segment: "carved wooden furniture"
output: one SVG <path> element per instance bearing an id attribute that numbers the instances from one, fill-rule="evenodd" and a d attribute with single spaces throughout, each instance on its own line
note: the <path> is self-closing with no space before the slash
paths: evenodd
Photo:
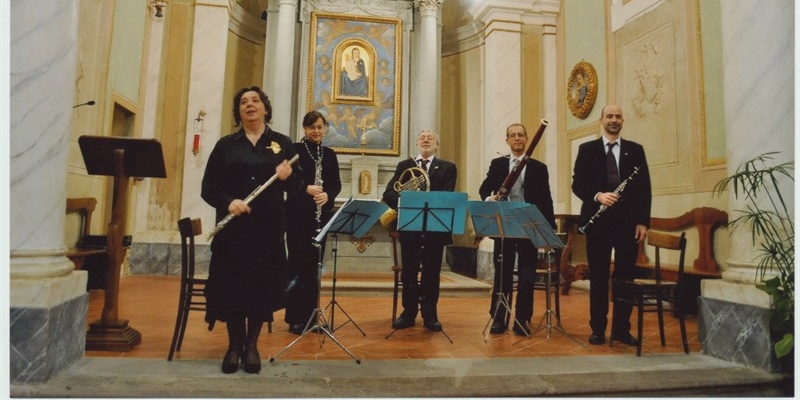
<path id="1" fill-rule="evenodd" d="M 141 342 L 141 334 L 128 325 L 128 320 L 120 319 L 118 315 L 119 283 L 121 266 L 126 254 L 126 248 L 123 242 L 127 212 L 129 177 L 166 177 L 164 162 L 160 143 L 153 139 L 83 135 L 77 140 L 89 175 L 113 176 L 113 201 L 110 221 L 107 228 L 106 249 L 108 256 L 108 268 L 105 275 L 105 301 L 100 320 L 90 323 L 86 339 L 86 350 L 128 351 Z"/>
<path id="2" fill-rule="evenodd" d="M 76 243 L 69 243 L 66 255 L 75 265 L 75 269 L 81 270 L 87 258 L 92 257 L 98 257 L 106 254 L 106 250 L 104 244 L 102 247 L 94 246 L 87 247 L 85 239 L 91 237 L 90 231 L 92 215 L 96 207 L 97 202 L 96 198 L 88 197 L 86 198 L 68 198 L 66 201 L 66 213 L 69 214 L 75 213 L 79 214 L 80 222 L 80 230 L 78 239 Z"/>
<path id="3" fill-rule="evenodd" d="M 658 231 L 676 232 L 696 228 L 698 233 L 698 254 L 692 263 L 692 269 L 685 269 L 685 281 L 681 289 L 683 297 L 687 299 L 685 306 L 687 314 L 697 315 L 697 298 L 700 294 L 700 284 L 703 279 L 721 279 L 718 263 L 714 260 L 713 247 L 713 241 L 714 233 L 718 227 L 727 224 L 728 216 L 726 212 L 710 207 L 697 207 L 677 217 L 671 218 L 651 218 L 651 224 L 650 229 Z M 650 262 L 644 250 L 644 244 L 640 244 L 637 262 L 637 277 L 655 277 L 654 264 Z M 668 280 L 677 280 L 678 265 L 662 264 L 660 270 L 661 278 Z"/>
<path id="4" fill-rule="evenodd" d="M 615 295 L 614 302 L 620 302 L 632 304 L 638 308 L 637 319 L 637 356 L 640 356 L 643 338 L 643 316 L 645 312 L 656 312 L 658 317 L 659 332 L 662 347 L 666 345 L 663 316 L 664 312 L 663 303 L 670 303 L 672 311 L 679 319 L 682 344 L 686 355 L 689 351 L 684 317 L 686 313 L 684 305 L 691 303 L 684 295 L 681 290 L 685 278 L 684 267 L 686 244 L 685 231 L 678 236 L 654 231 L 650 231 L 646 242 L 655 249 L 654 278 L 650 279 L 635 279 L 631 281 L 618 280 L 616 293 L 624 292 L 629 293 L 631 298 Z M 662 277 L 661 270 L 661 250 L 679 251 L 676 280 L 669 280 Z M 608 345 L 613 345 L 614 339 L 613 329 Z"/>

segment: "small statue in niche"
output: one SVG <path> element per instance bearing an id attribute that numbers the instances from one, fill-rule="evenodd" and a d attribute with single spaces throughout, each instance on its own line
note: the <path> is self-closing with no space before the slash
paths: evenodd
<path id="1" fill-rule="evenodd" d="M 364 170 L 359 173 L 359 194 L 371 194 L 371 175 L 369 171 Z"/>

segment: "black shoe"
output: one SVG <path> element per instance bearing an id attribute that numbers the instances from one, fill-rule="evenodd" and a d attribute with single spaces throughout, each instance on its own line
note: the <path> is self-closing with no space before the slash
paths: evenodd
<path id="1" fill-rule="evenodd" d="M 436 319 L 431 319 L 427 320 L 424 320 L 424 327 L 428 330 L 434 332 L 438 332 L 442 330 L 442 326 L 440 322 Z"/>
<path id="2" fill-rule="evenodd" d="M 401 315 L 392 323 L 392 328 L 397 330 L 411 327 L 415 326 L 415 318 Z"/>
<path id="3" fill-rule="evenodd" d="M 261 369 L 261 363 L 260 356 L 255 346 L 247 346 L 244 356 L 244 368 L 245 372 L 250 373 L 258 373 Z"/>
<path id="4" fill-rule="evenodd" d="M 241 358 L 242 349 L 228 349 L 223 359 L 222 366 L 222 372 L 226 374 L 234 373 L 238 371 L 240 357 Z"/>
<path id="5" fill-rule="evenodd" d="M 289 332 L 292 333 L 296 335 L 302 335 L 304 331 L 306 324 L 302 323 L 298 324 L 291 324 L 289 328 Z"/>
<path id="6" fill-rule="evenodd" d="M 605 343 L 605 339 L 604 335 L 600 335 L 594 333 L 590 335 L 588 340 L 590 344 L 595 345 L 601 345 Z"/>
<path id="7" fill-rule="evenodd" d="M 495 320 L 490 329 L 490 333 L 493 334 L 501 334 L 505 332 L 507 328 L 506 324 L 504 323 L 500 320 Z"/>
<path id="8" fill-rule="evenodd" d="M 515 324 L 513 328 L 513 331 L 515 335 L 522 336 L 530 336 L 530 330 L 527 326 L 523 325 L 521 328 L 520 325 Z"/>
<path id="9" fill-rule="evenodd" d="M 614 337 L 614 341 L 619 341 L 630 346 L 638 346 L 638 340 L 629 333 L 625 333 L 623 334 L 615 334 Z"/>

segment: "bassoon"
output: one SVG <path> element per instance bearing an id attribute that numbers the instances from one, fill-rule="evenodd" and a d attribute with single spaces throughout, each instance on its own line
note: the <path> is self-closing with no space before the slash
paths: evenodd
<path id="1" fill-rule="evenodd" d="M 549 123 L 546 119 L 542 119 L 541 124 L 534 136 L 525 153 L 520 161 L 508 175 L 498 190 L 496 194 L 497 201 L 506 201 L 510 193 L 511 189 L 519 178 L 521 173 L 541 138 L 545 129 Z"/>

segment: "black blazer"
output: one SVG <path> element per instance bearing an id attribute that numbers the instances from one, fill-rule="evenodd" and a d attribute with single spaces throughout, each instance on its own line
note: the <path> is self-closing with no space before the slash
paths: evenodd
<path id="1" fill-rule="evenodd" d="M 430 182 L 430 191 L 454 191 L 456 185 L 457 169 L 454 163 L 444 160 L 435 156 L 428 169 L 428 175 Z M 387 184 L 386 188 L 383 194 L 383 201 L 393 209 L 397 209 L 398 201 L 400 194 L 394 190 L 394 185 L 406 169 L 419 166 L 413 157 L 399 162 L 393 176 Z M 448 233 L 438 232 L 430 232 L 425 235 L 427 244 L 444 246 L 448 244 L 452 243 L 452 235 Z M 400 232 L 400 239 L 401 243 L 411 240 L 418 240 L 419 234 L 415 232 Z"/>
<path id="2" fill-rule="evenodd" d="M 430 191 L 454 191 L 456 183 L 457 169 L 454 163 L 444 160 L 435 156 L 432 162 L 428 169 L 428 175 L 430 182 Z M 418 166 L 414 158 L 409 158 L 399 162 L 393 176 L 387 184 L 386 188 L 383 194 L 383 201 L 393 209 L 397 209 L 397 205 L 400 194 L 394 190 L 394 183 L 398 181 L 403 172 L 409 168 Z"/>
<path id="3" fill-rule="evenodd" d="M 620 179 L 624 180 L 630 176 L 636 166 L 640 167 L 638 174 L 632 179 L 623 192 L 621 201 L 606 211 L 611 216 L 604 216 L 602 220 L 639 225 L 646 225 L 649 229 L 652 197 L 649 171 L 643 147 L 639 143 L 624 139 L 619 141 L 620 145 L 620 158 L 619 163 Z M 580 225 L 585 224 L 596 212 L 601 205 L 593 199 L 598 192 L 612 192 L 617 188 L 607 184 L 606 153 L 602 138 L 581 144 L 575 163 L 572 187 L 573 193 L 582 200 L 581 212 L 579 220 Z"/>
<path id="4" fill-rule="evenodd" d="M 530 158 L 526 164 L 525 174 L 523 182 L 523 194 L 525 202 L 536 206 L 551 226 L 551 227 L 556 228 L 553 203 L 549 183 L 549 173 L 546 165 L 534 159 Z M 509 173 L 509 164 L 510 156 L 506 155 L 492 160 L 486 176 L 479 189 L 481 200 L 485 199 L 498 191 L 502 185 Z"/>

